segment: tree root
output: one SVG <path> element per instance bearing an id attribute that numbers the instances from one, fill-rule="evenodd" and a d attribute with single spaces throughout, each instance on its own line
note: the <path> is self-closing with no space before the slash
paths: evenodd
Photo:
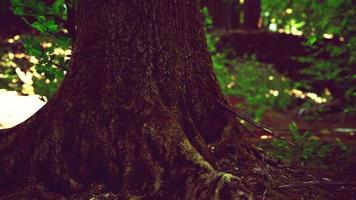
<path id="1" fill-rule="evenodd" d="M 59 124 L 55 119 L 49 124 L 32 131 L 31 139 L 26 142 L 27 135 L 22 133 L 0 140 L 0 144 L 17 143 L 24 145 L 28 152 L 20 150 L 0 147 L 0 166 L 6 170 L 0 172 L 0 176 L 8 175 L 7 180 L 11 180 L 11 174 L 21 169 L 20 162 L 26 171 L 18 182 L 14 184 L 16 190 L 0 191 L 3 199 L 24 198 L 41 195 L 41 199 L 58 199 L 65 196 L 69 199 L 82 199 L 95 197 L 97 199 L 108 199 L 117 197 L 121 199 L 202 199 L 253 199 L 251 187 L 246 178 L 254 168 L 244 162 L 264 165 L 263 161 L 257 162 L 252 147 L 246 146 L 233 132 L 235 127 L 225 128 L 220 141 L 214 152 L 208 146 L 189 115 L 183 116 L 186 120 L 181 124 L 180 116 L 174 111 L 161 108 L 161 112 L 156 111 L 150 119 L 133 129 L 122 132 L 119 138 L 117 132 L 107 133 L 105 129 L 98 133 L 94 132 L 83 135 L 83 129 L 80 124 L 77 130 L 66 128 L 65 124 Z M 223 154 L 236 156 L 228 162 L 234 166 L 226 168 L 220 162 L 226 158 L 221 158 L 219 151 Z M 240 170 L 230 170 L 235 167 L 247 172 L 242 175 Z M 263 180 L 263 176 L 255 178 Z M 21 188 L 17 185 L 27 185 Z M 58 192 L 63 195 L 56 194 L 51 192 Z M 76 135 L 77 139 L 71 136 Z M 0 184 L 5 184 L 0 180 Z"/>
<path id="2" fill-rule="evenodd" d="M 237 199 L 248 200 L 252 199 L 252 196 L 246 187 L 242 184 L 242 180 L 235 176 L 231 174 L 220 172 L 212 172 L 208 173 L 200 174 L 199 178 L 194 179 L 190 178 L 187 181 L 187 187 L 188 189 L 184 198 L 185 199 L 190 199 L 194 200 L 197 199 L 211 199 L 215 200 L 222 199 Z"/>

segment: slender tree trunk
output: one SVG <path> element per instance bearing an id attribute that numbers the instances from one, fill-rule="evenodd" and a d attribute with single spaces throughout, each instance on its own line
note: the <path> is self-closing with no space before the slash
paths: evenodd
<path id="1" fill-rule="evenodd" d="M 243 24 L 244 28 L 249 29 L 257 29 L 259 28 L 258 25 L 260 19 L 261 7 L 261 0 L 245 0 L 243 7 L 244 13 L 244 22 Z"/>
<path id="2" fill-rule="evenodd" d="M 165 0 L 147 1 L 127 1 L 109 0 L 91 1 L 79 0 L 77 14 L 78 20 L 76 44 L 69 70 L 59 91 L 49 103 L 27 121 L 11 129 L 0 131 L 0 196 L 4 199 L 58 199 L 62 195 L 94 190 L 118 192 L 121 199 L 248 199 L 262 195 L 266 187 L 265 167 L 267 163 L 263 156 L 240 138 L 238 128 L 233 116 L 224 106 L 229 106 L 220 89 L 213 72 L 211 60 L 207 49 L 199 6 L 196 0 L 169 1 Z M 224 163 L 229 159 L 235 165 L 229 166 Z"/>
<path id="3" fill-rule="evenodd" d="M 242 6 L 240 4 L 239 0 L 234 0 L 230 3 L 231 5 L 231 29 L 236 29 L 240 28 L 241 24 L 240 19 L 240 14 L 241 10 L 240 12 Z"/>
<path id="4" fill-rule="evenodd" d="M 237 0 L 204 0 L 206 1 L 202 1 L 202 5 L 207 7 L 209 9 L 209 13 L 212 15 L 214 23 L 213 24 L 215 28 L 219 29 L 223 29 L 227 30 L 234 29 L 238 28 L 240 25 L 240 8 L 239 1 Z"/>

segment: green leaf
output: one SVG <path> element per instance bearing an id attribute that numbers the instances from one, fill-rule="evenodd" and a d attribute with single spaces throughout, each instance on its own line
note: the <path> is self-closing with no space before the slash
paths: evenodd
<path id="1" fill-rule="evenodd" d="M 295 142 L 299 142 L 303 141 L 304 138 L 303 137 L 299 132 L 298 128 L 295 122 L 293 122 L 289 124 L 289 129 L 292 135 L 293 139 Z"/>
<path id="2" fill-rule="evenodd" d="M 315 44 L 316 40 L 317 42 L 317 37 L 314 35 L 312 35 L 312 36 L 308 38 L 307 43 L 307 45 L 311 46 L 311 45 Z"/>
<path id="3" fill-rule="evenodd" d="M 292 134 L 299 134 L 299 131 L 297 126 L 295 122 L 293 122 L 288 125 L 289 129 Z"/>
<path id="4" fill-rule="evenodd" d="M 12 0 L 10 1 L 12 9 L 12 10 L 15 15 L 23 15 L 24 13 L 24 8 L 23 1 L 21 0 Z"/>
<path id="5" fill-rule="evenodd" d="M 45 23 L 46 21 L 46 17 L 41 15 L 42 16 L 38 16 L 36 17 L 38 22 L 41 23 Z"/>
<path id="6" fill-rule="evenodd" d="M 273 141 L 272 139 L 271 145 L 278 148 L 286 148 L 288 147 L 288 143 L 280 139 L 274 139 Z"/>
<path id="7" fill-rule="evenodd" d="M 335 7 L 339 5 L 340 4 L 340 0 L 327 0 L 327 4 L 330 6 Z"/>
<path id="8" fill-rule="evenodd" d="M 58 26 L 54 20 L 49 20 L 44 23 L 44 24 L 49 31 L 52 32 L 57 32 L 58 30 Z"/>
<path id="9" fill-rule="evenodd" d="M 308 131 L 306 131 L 303 135 L 303 139 L 306 140 L 312 136 L 313 135 L 312 132 Z"/>
<path id="10" fill-rule="evenodd" d="M 52 10 L 55 14 L 60 15 L 62 14 L 62 10 L 63 10 L 65 4 L 65 0 L 56 0 L 52 5 Z"/>
<path id="11" fill-rule="evenodd" d="M 340 147 L 342 151 L 347 151 L 348 150 L 348 146 L 342 142 L 339 138 L 334 139 L 336 140 L 337 147 L 338 145 Z"/>
<path id="12" fill-rule="evenodd" d="M 11 5 L 19 5 L 23 3 L 23 1 L 21 0 L 12 0 L 10 1 Z"/>
<path id="13" fill-rule="evenodd" d="M 16 15 L 20 15 L 20 16 L 24 14 L 24 8 L 22 7 L 13 7 L 13 13 Z"/>
<path id="14" fill-rule="evenodd" d="M 31 3 L 30 1 L 29 7 L 38 15 L 45 15 L 46 9 L 46 4 L 42 1 L 32 1 Z M 32 2 L 32 6 L 31 4 Z"/>
<path id="15" fill-rule="evenodd" d="M 29 47 L 28 52 L 31 56 L 40 57 L 42 56 L 42 54 L 41 50 L 34 48 L 30 48 Z"/>
<path id="16" fill-rule="evenodd" d="M 35 22 L 31 24 L 31 28 L 32 27 L 41 32 L 41 33 L 45 33 L 46 31 L 46 27 L 42 25 L 42 24 L 38 22 Z"/>

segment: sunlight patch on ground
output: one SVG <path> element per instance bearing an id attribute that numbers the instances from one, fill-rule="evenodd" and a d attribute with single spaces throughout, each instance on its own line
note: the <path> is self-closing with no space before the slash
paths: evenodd
<path id="1" fill-rule="evenodd" d="M 12 127 L 24 121 L 40 109 L 45 103 L 39 99 L 39 95 L 19 96 L 16 92 L 3 90 L 0 89 L 0 129 Z"/>

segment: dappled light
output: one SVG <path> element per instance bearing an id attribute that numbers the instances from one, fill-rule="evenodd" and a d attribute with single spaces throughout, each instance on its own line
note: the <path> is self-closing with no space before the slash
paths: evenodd
<path id="1" fill-rule="evenodd" d="M 37 94 L 43 96 L 44 100 L 50 98 L 55 92 L 58 85 L 61 81 L 65 73 L 66 73 L 65 66 L 60 66 L 64 63 L 69 61 L 72 52 L 71 49 L 65 48 L 62 46 L 53 47 L 53 43 L 45 41 L 47 39 L 39 38 L 35 39 L 39 43 L 33 47 L 33 39 L 28 39 L 32 37 L 36 38 L 36 36 L 23 35 L 25 36 L 16 35 L 4 40 L 6 42 L 3 50 L 3 54 L 0 54 L 0 62 L 3 68 L 0 72 L 0 75 L 6 88 L 10 90 L 15 90 L 25 95 L 32 95 Z"/>

